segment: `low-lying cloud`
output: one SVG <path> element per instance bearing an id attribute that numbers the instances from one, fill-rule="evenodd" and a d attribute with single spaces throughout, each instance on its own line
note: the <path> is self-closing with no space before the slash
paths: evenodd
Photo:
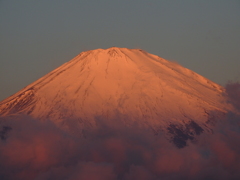
<path id="1" fill-rule="evenodd" d="M 97 128 L 84 130 L 84 136 L 80 136 L 61 129 L 50 121 L 39 121 L 26 116 L 18 117 L 0 118 L 0 179 L 13 180 L 17 179 L 32 180 L 46 180 L 50 179 L 67 180 L 113 180 L 117 179 L 122 180 L 129 180 L 133 179 L 146 180 L 199 179 L 240 179 L 240 119 L 238 115 L 229 113 L 225 120 L 218 121 L 213 130 L 213 134 L 207 133 L 203 133 L 197 137 L 197 141 L 193 143 L 189 143 L 186 147 L 179 149 L 172 143 L 167 140 L 163 134 L 154 135 L 150 130 L 142 128 L 137 124 L 127 127 L 122 124 L 116 119 L 111 121 L 99 118 Z M 234 104 L 237 108 L 240 99 L 234 98 Z M 227 89 L 228 94 L 233 91 L 240 92 L 230 88 L 231 90 Z"/>
<path id="2" fill-rule="evenodd" d="M 240 110 L 240 83 L 238 82 L 233 82 L 235 83 L 230 82 L 226 84 L 225 89 L 226 87 L 226 92 L 229 98 L 231 103 L 239 110 Z"/>

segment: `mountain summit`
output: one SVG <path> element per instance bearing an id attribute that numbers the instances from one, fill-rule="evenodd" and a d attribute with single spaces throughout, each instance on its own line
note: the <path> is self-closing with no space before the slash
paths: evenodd
<path id="1" fill-rule="evenodd" d="M 78 55 L 70 61 L 64 64 L 0 103 L 0 115 L 5 116 L 25 114 L 38 119 L 43 120 L 47 119 L 52 121 L 60 127 L 70 130 L 74 128 L 80 129 L 97 127 L 99 119 L 120 120 L 125 126 L 130 126 L 137 122 L 141 127 L 149 127 L 156 134 L 162 130 L 170 134 L 174 143 L 179 147 L 183 146 L 186 140 L 191 139 L 205 131 L 211 132 L 211 124 L 219 117 L 225 114 L 231 107 L 226 101 L 223 95 L 224 88 L 216 84 L 194 72 L 179 65 L 139 49 L 132 49 L 112 47 L 108 49 L 99 49 L 83 52 Z"/>

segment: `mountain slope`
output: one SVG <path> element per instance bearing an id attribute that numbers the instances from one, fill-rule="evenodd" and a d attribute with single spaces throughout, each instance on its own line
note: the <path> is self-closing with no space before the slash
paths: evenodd
<path id="1" fill-rule="evenodd" d="M 204 131 L 211 131 L 211 123 L 231 109 L 222 95 L 224 89 L 220 86 L 201 76 L 196 73 L 177 64 L 148 53 L 142 50 L 112 47 L 108 49 L 100 49 L 83 52 L 70 61 L 64 64 L 51 72 L 0 103 L 0 112 L 1 116 L 25 114 L 41 120 L 50 119 L 58 125 L 70 130 L 73 126 L 82 129 L 86 127 L 95 127 L 98 118 L 111 119 L 118 119 L 126 125 L 130 125 L 136 122 L 144 127 L 150 127 L 156 134 L 161 128 L 174 136 L 182 136 L 183 139 L 191 139 L 191 134 L 197 135 Z"/>

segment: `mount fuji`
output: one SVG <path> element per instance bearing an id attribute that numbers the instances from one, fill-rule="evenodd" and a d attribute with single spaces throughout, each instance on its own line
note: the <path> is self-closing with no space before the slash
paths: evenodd
<path id="1" fill-rule="evenodd" d="M 132 49 L 112 47 L 108 49 L 99 49 L 83 52 L 71 60 L 21 90 L 15 94 L 0 102 L 0 179 L 13 180 L 47 180 L 51 179 L 66 180 L 131 180 L 135 179 L 144 180 L 168 180 L 189 179 L 193 180 L 206 179 L 216 180 L 235 179 L 240 179 L 240 148 L 239 87 L 238 83 L 227 85 L 226 89 L 194 72 L 179 65 L 139 49 Z"/>
<path id="2" fill-rule="evenodd" d="M 0 116 L 4 117 L 9 116 L 27 115 L 42 121 L 47 119 L 53 122 L 59 127 L 67 131 L 77 133 L 84 135 L 84 129 L 93 129 L 97 127 L 99 119 L 105 119 L 109 121 L 119 121 L 126 126 L 133 126 L 136 122 L 140 127 L 149 128 L 155 134 L 163 132 L 179 148 L 186 146 L 188 140 L 192 140 L 203 132 L 211 133 L 211 129 L 215 122 L 233 108 L 227 101 L 223 94 L 225 90 L 221 86 L 178 64 L 164 59 L 139 49 L 132 49 L 112 47 L 108 49 L 99 49 L 83 52 L 78 55 L 70 61 L 64 64 L 0 103 Z"/>

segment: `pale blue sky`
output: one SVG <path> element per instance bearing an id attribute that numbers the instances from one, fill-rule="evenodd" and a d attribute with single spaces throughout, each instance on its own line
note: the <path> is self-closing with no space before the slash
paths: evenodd
<path id="1" fill-rule="evenodd" d="M 229 80 L 236 81 L 240 81 L 240 0 L 234 0 L 120 0 L 44 0 L 35 1 L 31 0 L 0 0 L 0 100 L 6 98 L 72 58 L 83 51 L 99 48 L 108 48 L 114 46 L 132 48 L 140 48 L 164 58 L 168 60 L 175 61 L 184 66 L 219 84 L 223 85 Z"/>

